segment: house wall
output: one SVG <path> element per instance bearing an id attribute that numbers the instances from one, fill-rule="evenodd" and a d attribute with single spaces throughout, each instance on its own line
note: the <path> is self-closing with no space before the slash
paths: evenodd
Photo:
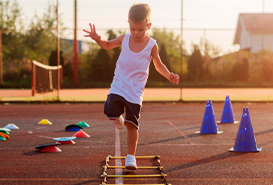
<path id="1" fill-rule="evenodd" d="M 251 37 L 251 53 L 256 53 L 260 51 L 261 51 L 262 45 L 262 35 L 260 34 L 252 34 Z M 270 49 L 273 53 L 273 34 L 264 34 L 263 42 L 264 44 L 263 43 L 264 50 L 268 50 Z"/>
<path id="2" fill-rule="evenodd" d="M 243 29 L 241 32 L 240 43 L 240 48 L 241 50 L 246 49 L 251 47 L 251 37 L 250 33 Z"/>

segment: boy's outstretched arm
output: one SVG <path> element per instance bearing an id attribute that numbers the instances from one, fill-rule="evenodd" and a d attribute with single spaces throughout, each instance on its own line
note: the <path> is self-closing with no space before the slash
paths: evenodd
<path id="1" fill-rule="evenodd" d="M 87 33 L 88 33 L 88 35 L 84 35 L 84 37 L 89 37 L 93 40 L 102 48 L 106 50 L 107 50 L 120 46 L 122 43 L 122 41 L 124 37 L 124 35 L 122 35 L 118 37 L 115 39 L 109 41 L 101 39 L 101 37 L 96 31 L 95 25 L 90 23 L 89 22 L 90 27 L 90 31 L 88 31 L 84 29 L 82 30 Z"/>
<path id="2" fill-rule="evenodd" d="M 168 79 L 171 83 L 178 84 L 179 82 L 179 75 L 171 73 L 169 71 L 167 68 L 162 62 L 158 53 L 158 46 L 156 43 L 152 49 L 151 54 L 153 58 L 153 62 L 156 69 L 161 75 Z"/>

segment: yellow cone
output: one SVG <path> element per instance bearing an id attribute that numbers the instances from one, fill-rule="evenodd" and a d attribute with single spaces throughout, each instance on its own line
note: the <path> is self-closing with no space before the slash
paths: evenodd
<path id="1" fill-rule="evenodd" d="M 43 124 L 52 125 L 52 121 L 51 123 L 50 121 L 46 119 L 42 119 L 38 124 Z"/>

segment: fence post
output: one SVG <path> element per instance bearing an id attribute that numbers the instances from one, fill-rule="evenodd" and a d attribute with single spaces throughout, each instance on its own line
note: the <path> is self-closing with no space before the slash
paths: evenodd
<path id="1" fill-rule="evenodd" d="M 36 75 L 35 66 L 32 60 L 32 71 L 31 75 L 32 85 L 32 96 L 35 96 L 35 90 L 36 84 L 35 77 Z"/>

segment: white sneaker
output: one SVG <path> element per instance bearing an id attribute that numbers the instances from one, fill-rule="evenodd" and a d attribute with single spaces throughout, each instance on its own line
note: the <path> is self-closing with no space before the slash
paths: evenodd
<path id="1" fill-rule="evenodd" d="M 122 115 L 117 119 L 112 120 L 116 127 L 120 130 L 122 130 L 124 128 L 125 124 L 124 123 L 124 119 Z"/>
<path id="2" fill-rule="evenodd" d="M 131 170 L 136 170 L 137 168 L 136 160 L 134 156 L 129 154 L 127 154 L 127 156 L 125 160 L 125 168 Z"/>

